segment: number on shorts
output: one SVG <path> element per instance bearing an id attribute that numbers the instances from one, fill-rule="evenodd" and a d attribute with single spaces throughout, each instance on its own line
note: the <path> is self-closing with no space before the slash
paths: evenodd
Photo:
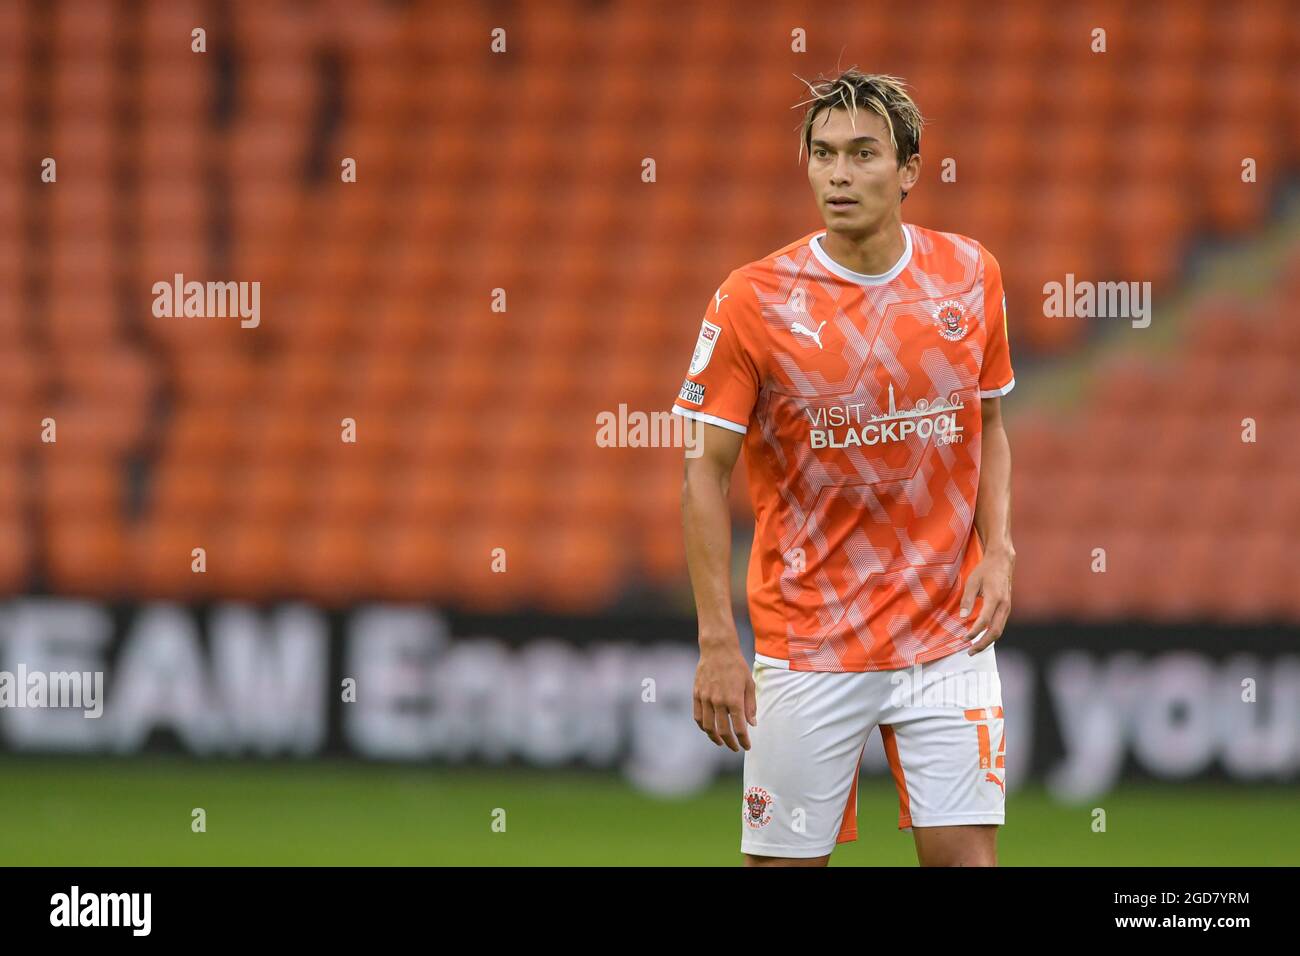
<path id="1" fill-rule="evenodd" d="M 979 768 L 984 771 L 993 767 L 1004 768 L 1005 756 L 1005 723 L 1003 729 L 995 760 L 992 754 L 989 728 L 986 723 L 977 723 L 976 727 L 979 749 Z M 999 707 L 970 709 L 964 712 L 966 720 L 977 722 L 1003 718 L 1003 708 Z"/>

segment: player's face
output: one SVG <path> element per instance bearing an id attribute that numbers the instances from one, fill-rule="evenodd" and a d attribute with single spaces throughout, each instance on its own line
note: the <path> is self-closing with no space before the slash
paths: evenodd
<path id="1" fill-rule="evenodd" d="M 867 234 L 879 228 L 900 204 L 902 191 L 911 189 L 919 175 L 920 157 L 916 156 L 899 168 L 885 119 L 870 110 L 859 109 L 854 117 L 845 109 L 835 108 L 818 115 L 813 124 L 808 169 L 809 180 L 828 230 L 851 234 Z"/>

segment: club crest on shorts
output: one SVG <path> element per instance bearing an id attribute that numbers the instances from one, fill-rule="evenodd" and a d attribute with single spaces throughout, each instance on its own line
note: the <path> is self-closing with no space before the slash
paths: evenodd
<path id="1" fill-rule="evenodd" d="M 965 337 L 968 331 L 968 326 L 964 310 L 959 302 L 952 300 L 945 300 L 938 305 L 933 314 L 933 319 L 941 337 L 949 341 L 957 341 Z"/>
<path id="2" fill-rule="evenodd" d="M 760 829 L 768 824 L 772 818 L 771 808 L 773 800 L 770 794 L 761 787 L 753 786 L 745 791 L 744 800 L 743 817 L 747 825 L 752 829 Z"/>
<path id="3" fill-rule="evenodd" d="M 689 368 L 689 375 L 694 376 L 703 370 L 708 364 L 721 331 L 721 327 L 704 319 Z"/>

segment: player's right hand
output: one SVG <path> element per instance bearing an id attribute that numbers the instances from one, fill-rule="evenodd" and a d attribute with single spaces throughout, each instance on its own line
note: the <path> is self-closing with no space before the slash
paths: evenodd
<path id="1" fill-rule="evenodd" d="M 755 685 L 749 666 L 740 652 L 738 644 L 729 642 L 731 646 L 707 647 L 703 643 L 694 686 L 693 699 L 694 720 L 703 732 L 717 745 L 725 745 L 733 751 L 750 750 L 748 725 L 757 725 Z"/>

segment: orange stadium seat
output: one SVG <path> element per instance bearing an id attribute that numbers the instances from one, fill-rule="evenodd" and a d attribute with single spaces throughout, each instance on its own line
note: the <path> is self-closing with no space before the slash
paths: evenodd
<path id="1" fill-rule="evenodd" d="M 121 516 L 109 513 L 82 515 L 60 513 L 47 518 L 45 533 L 50 543 L 49 580 L 50 587 L 64 593 L 113 599 L 134 583 L 129 580 L 126 542 Z"/>

